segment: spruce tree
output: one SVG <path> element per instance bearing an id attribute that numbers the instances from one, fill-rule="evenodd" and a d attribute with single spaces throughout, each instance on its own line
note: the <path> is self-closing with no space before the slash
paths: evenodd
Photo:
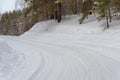
<path id="1" fill-rule="evenodd" d="M 100 21 L 105 18 L 106 20 L 107 28 L 109 28 L 109 19 L 111 23 L 111 15 L 110 11 L 111 7 L 111 0 L 94 0 L 95 6 L 96 4 L 95 8 L 95 12 L 97 15 L 98 20 Z"/>

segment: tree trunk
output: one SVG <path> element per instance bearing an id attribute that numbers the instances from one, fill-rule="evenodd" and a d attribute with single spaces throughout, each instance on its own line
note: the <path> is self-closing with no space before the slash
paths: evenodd
<path id="1" fill-rule="evenodd" d="M 48 12 L 46 10 L 46 19 L 48 20 L 49 19 L 48 16 Z"/>
<path id="2" fill-rule="evenodd" d="M 109 11 L 105 10 L 106 18 L 107 28 L 109 28 L 109 23 L 108 12 Z"/>
<path id="3" fill-rule="evenodd" d="M 61 2 L 59 2 L 58 5 L 58 18 L 57 16 L 58 20 L 58 24 L 61 20 Z"/>
<path id="4" fill-rule="evenodd" d="M 74 14 L 77 14 L 77 0 L 74 0 Z"/>
<path id="5" fill-rule="evenodd" d="M 109 22 L 113 21 L 112 20 L 111 12 L 110 8 L 108 9 L 109 15 L 109 20 L 110 18 Z"/>
<path id="6" fill-rule="evenodd" d="M 55 12 L 55 20 L 59 19 L 58 18 L 57 13 L 58 15 L 57 9 Z"/>

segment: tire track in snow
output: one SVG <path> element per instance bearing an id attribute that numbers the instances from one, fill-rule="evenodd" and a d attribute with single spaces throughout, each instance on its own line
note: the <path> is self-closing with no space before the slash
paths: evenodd
<path id="1" fill-rule="evenodd" d="M 94 50 L 85 47 L 85 46 L 82 45 L 82 46 L 76 48 L 81 48 L 88 51 L 89 52 L 84 52 L 86 53 L 84 54 L 82 53 L 83 54 L 79 54 L 80 52 L 81 51 L 75 52 L 78 50 L 72 50 L 71 51 L 72 47 L 70 48 L 65 46 L 57 45 L 50 43 L 51 44 L 47 43 L 43 43 L 43 41 L 41 44 L 41 41 L 38 45 L 38 41 L 35 43 L 33 44 L 32 42 L 33 42 L 32 40 L 30 40 L 31 42 L 29 42 L 28 43 L 36 46 L 37 45 L 42 47 L 44 49 L 40 49 L 44 51 L 45 51 L 44 47 L 45 48 L 49 49 L 47 50 L 48 52 L 43 53 L 47 55 L 50 54 L 53 54 L 54 52 L 54 50 L 52 51 L 53 52 L 49 51 L 50 46 L 51 48 L 55 48 L 55 47 L 59 50 L 57 51 L 64 50 L 62 51 L 67 51 L 67 56 L 64 57 L 68 59 L 66 63 L 69 65 L 66 67 L 71 66 L 70 68 L 70 69 L 77 67 L 78 71 L 79 69 L 79 67 L 84 65 L 84 67 L 82 68 L 85 72 L 86 70 L 87 77 L 86 75 L 82 75 L 86 77 L 82 77 L 84 78 L 80 80 L 84 80 L 94 80 L 94 79 L 95 78 L 95 80 L 102 80 L 100 79 L 105 80 L 113 80 L 109 78 L 111 77 L 110 76 L 108 72 L 111 70 L 106 68 L 109 68 L 109 64 L 111 67 L 111 64 L 115 63 L 116 61 L 110 59 L 110 58 L 96 54 L 96 53 L 100 53 L 95 51 L 97 50 L 92 49 Z M 51 55 L 51 57 L 51 59 L 50 59 L 49 58 L 45 58 L 48 60 L 48 63 L 54 64 L 54 65 L 54 66 L 58 67 L 55 64 L 58 62 L 58 61 L 55 63 L 52 62 L 54 62 L 55 59 L 52 59 L 53 57 L 52 56 L 55 56 L 56 58 L 59 54 L 60 57 L 61 55 L 61 60 L 59 61 L 63 61 L 64 64 L 61 64 L 63 65 L 59 65 L 62 66 L 64 65 L 64 68 L 65 68 L 65 62 L 66 61 L 62 58 L 64 54 L 66 54 L 66 53 L 61 53 L 63 54 L 59 53 L 57 53 L 56 52 L 57 56 L 54 54 L 55 55 Z M 71 71 L 66 68 L 66 74 L 64 75 L 65 77 L 62 79 L 59 79 L 56 78 L 56 80 L 61 80 L 65 79 L 63 80 L 77 80 L 77 79 L 79 80 L 79 77 L 76 79 L 69 78 L 74 75 L 74 74 L 70 76 L 70 73 L 71 75 L 74 71 L 73 70 Z M 55 79 L 51 78 L 53 79 L 50 78 L 50 73 L 51 75 L 50 71 L 49 74 L 48 72 L 49 76 L 45 75 L 43 75 L 48 77 L 49 78 L 45 78 L 41 79 L 40 76 L 41 78 L 40 74 L 37 75 L 39 75 L 38 79 L 37 79 L 33 79 L 36 80 L 40 79 L 41 80 L 55 80 Z M 75 66 L 74 59 L 78 61 L 80 58 L 84 61 L 83 64 L 78 65 L 80 66 Z M 76 56 L 74 55 L 79 56 L 75 54 L 77 53 L 77 54 L 81 55 L 78 57 L 75 57 L 73 60 L 74 67 L 73 65 L 72 67 L 69 62 L 70 61 L 72 57 Z M 99 57 L 100 57 L 105 60 L 107 60 L 107 62 L 101 62 L 99 61 Z M 95 73 L 97 73 L 99 74 L 95 75 L 99 77 L 93 77 Z M 95 69 L 94 71 L 93 70 L 91 66 L 92 63 L 92 67 L 93 65 Z M 68 53 L 71 53 L 72 54 L 71 57 L 70 56 L 70 54 L 68 54 Z M 51 72 L 53 72 L 55 70 L 51 68 L 51 70 L 54 70 L 52 71 Z M 64 70 L 63 72 L 60 74 L 64 74 Z M 100 70 L 98 72 L 96 71 L 95 70 Z M 67 78 L 66 76 L 68 75 L 69 73 L 69 75 Z M 95 55 L 98 55 L 94 57 L 93 56 Z M 70 57 L 70 59 L 69 60 L 68 56 Z M 85 55 L 85 54 L 87 53 L 87 55 Z M 51 64 L 47 65 L 49 66 Z M 48 48 L 46 47 L 49 46 Z M 34 43 L 35 41 L 34 39 L 34 41 Z M 70 46 L 69 44 L 68 46 Z M 51 61 L 50 63 L 50 60 L 51 60 Z M 47 66 L 46 68 L 48 68 Z M 93 54 L 94 52 L 94 55 Z M 110 63 L 111 62 L 113 63 Z M 59 67 L 58 68 L 59 70 Z M 87 68 L 84 68 L 85 67 Z"/>
<path id="2" fill-rule="evenodd" d="M 44 56 L 40 53 L 41 62 L 39 63 L 41 63 L 38 68 L 33 74 L 32 72 L 32 76 L 29 77 L 28 80 L 33 80 L 37 75 L 41 70 L 42 72 L 42 70 L 44 67 L 45 63 Z"/>

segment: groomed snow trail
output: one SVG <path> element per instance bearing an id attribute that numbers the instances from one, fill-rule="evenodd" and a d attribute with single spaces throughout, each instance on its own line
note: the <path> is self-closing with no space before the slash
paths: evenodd
<path id="1" fill-rule="evenodd" d="M 33 75 L 35 74 L 35 76 L 30 77 L 29 80 L 118 80 L 120 79 L 119 74 L 120 76 L 120 68 L 119 70 L 120 64 L 120 59 L 119 48 L 113 47 L 115 46 L 110 47 L 106 44 L 97 44 L 100 43 L 99 41 L 95 43 L 96 40 L 92 41 L 84 40 L 86 41 L 81 41 L 80 38 L 77 37 L 78 35 L 67 34 L 51 33 L 52 34 L 48 33 L 49 34 L 43 33 L 45 34 L 39 35 L 37 35 L 41 37 L 37 38 L 32 37 L 28 39 L 25 38 L 21 41 L 30 44 L 33 46 L 35 46 L 39 47 L 41 52 L 42 52 L 43 61 L 42 62 L 42 67 L 39 72 L 37 70 L 37 74 L 35 73 L 33 73 Z"/>
<path id="2" fill-rule="evenodd" d="M 119 39 L 120 34 L 120 30 L 118 30 L 119 25 L 116 28 L 116 26 L 112 29 L 107 30 L 103 33 L 103 28 L 96 22 L 98 21 L 94 21 L 81 25 L 77 24 L 78 16 L 77 16 L 70 20 L 69 21 L 65 21 L 60 24 L 57 23 L 53 21 L 41 22 L 37 24 L 29 31 L 19 37 L 13 38 L 9 38 L 7 41 L 10 46 L 10 47 L 19 52 L 23 52 L 25 56 L 24 61 L 26 65 L 24 70 L 18 71 L 19 72 L 15 77 L 14 79 L 8 79 L 11 80 L 120 80 L 120 37 Z M 4 39 L 8 39 L 8 38 L 4 37 Z"/>

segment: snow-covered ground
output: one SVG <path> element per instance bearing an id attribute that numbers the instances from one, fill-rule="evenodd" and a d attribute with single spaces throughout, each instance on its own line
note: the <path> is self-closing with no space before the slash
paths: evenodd
<path id="1" fill-rule="evenodd" d="M 80 16 L 74 15 L 72 17 L 68 16 L 60 23 L 58 23 L 52 20 L 38 23 L 31 29 L 29 31 L 22 35 L 18 37 L 6 36 L 0 36 L 0 80 L 120 80 L 120 29 L 120 25 L 119 20 L 113 20 L 109 29 L 105 30 L 105 25 L 104 21 L 98 23 L 91 15 L 85 22 L 85 23 L 80 25 L 78 21 L 79 17 Z"/>

